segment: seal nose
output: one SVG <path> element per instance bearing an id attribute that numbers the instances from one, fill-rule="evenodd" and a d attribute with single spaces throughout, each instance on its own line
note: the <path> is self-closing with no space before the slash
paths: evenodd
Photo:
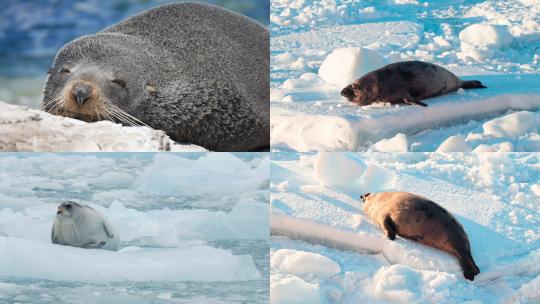
<path id="1" fill-rule="evenodd" d="M 79 84 L 75 85 L 72 91 L 73 96 L 76 98 L 77 102 L 79 105 L 83 105 L 85 101 L 89 99 L 91 96 L 91 90 L 90 86 L 83 84 Z"/>
<path id="2" fill-rule="evenodd" d="M 57 215 L 58 214 L 62 213 L 63 209 L 64 208 L 59 207 L 57 211 Z"/>

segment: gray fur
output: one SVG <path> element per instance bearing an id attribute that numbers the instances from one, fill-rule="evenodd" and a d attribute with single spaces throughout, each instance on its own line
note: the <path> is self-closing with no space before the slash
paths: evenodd
<path id="1" fill-rule="evenodd" d="M 160 6 L 124 20 L 94 35 L 80 37 L 66 45 L 58 52 L 44 90 L 44 109 L 48 110 L 45 102 L 57 95 L 71 77 L 98 77 L 99 86 L 108 99 L 120 108 L 153 128 L 164 130 L 174 141 L 198 144 L 211 150 L 224 151 L 242 151 L 269 148 L 269 32 L 265 27 L 246 17 L 212 5 L 187 2 Z M 125 81 L 125 90 L 110 82 L 115 77 Z M 73 70 L 68 74 L 62 72 L 64 65 Z"/>
<path id="2" fill-rule="evenodd" d="M 486 88 L 478 81 L 463 81 L 449 71 L 438 65 L 420 61 L 407 61 L 390 64 L 379 69 L 366 74 L 342 90 L 340 94 L 348 100 L 362 106 L 371 104 L 377 102 L 388 102 L 392 104 L 400 104 L 402 103 L 414 105 L 427 106 L 426 104 L 419 101 L 428 98 L 443 95 L 461 88 Z"/>

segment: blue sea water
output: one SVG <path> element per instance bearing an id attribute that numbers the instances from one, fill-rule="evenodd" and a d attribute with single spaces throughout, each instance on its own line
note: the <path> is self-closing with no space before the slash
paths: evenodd
<path id="1" fill-rule="evenodd" d="M 52 62 L 57 51 L 66 43 L 80 36 L 97 32 L 117 22 L 142 11 L 163 4 L 183 1 L 165 0 L 87 0 L 79 1 L 57 0 L 0 0 L 0 100 L 7 102 L 37 107 L 41 99 L 41 91 L 46 77 L 46 73 Z M 269 1 L 251 0 L 200 0 L 199 2 L 211 3 L 246 15 L 266 26 L 269 24 L 269 16 L 270 6 Z"/>

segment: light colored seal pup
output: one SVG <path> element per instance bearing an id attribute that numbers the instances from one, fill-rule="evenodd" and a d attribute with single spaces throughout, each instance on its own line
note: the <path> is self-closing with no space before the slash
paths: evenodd
<path id="1" fill-rule="evenodd" d="M 364 203 L 363 209 L 368 216 L 380 226 L 390 240 L 394 240 L 397 235 L 444 251 L 457 257 L 466 278 L 473 281 L 475 276 L 480 272 L 472 257 L 469 239 L 461 224 L 446 210 L 429 199 L 413 194 L 405 192 L 381 192 L 372 194 L 368 193 L 360 196 Z"/>
<path id="2" fill-rule="evenodd" d="M 235 151 L 268 150 L 270 141 L 269 86 L 269 32 L 267 28 L 246 16 L 212 5 L 200 3 L 184 2 L 159 6 L 130 17 L 95 34 L 81 37 L 63 46 L 56 55 L 45 85 L 42 108 L 52 114 L 75 118 L 89 122 L 100 120 L 109 120 L 127 125 L 145 125 L 164 131 L 176 142 L 197 144 L 213 151 Z"/>
<path id="3" fill-rule="evenodd" d="M 341 95 L 348 100 L 361 106 L 369 105 L 376 102 L 387 102 L 393 104 L 407 104 L 424 106 L 428 106 L 419 100 L 437 96 L 440 96 L 459 89 L 486 88 L 481 82 L 476 80 L 464 81 L 460 79 L 451 72 L 438 65 L 420 61 L 405 61 L 387 65 L 379 69 L 366 74 L 341 91 Z"/>
<path id="4" fill-rule="evenodd" d="M 94 209 L 88 206 L 79 204 L 75 202 L 69 201 L 61 204 L 58 208 L 57 215 L 53 224 L 51 238 L 54 244 L 66 245 L 76 247 L 111 250 L 114 251 L 118 250 L 120 240 L 119 236 L 114 230 L 112 226 L 104 216 Z"/>

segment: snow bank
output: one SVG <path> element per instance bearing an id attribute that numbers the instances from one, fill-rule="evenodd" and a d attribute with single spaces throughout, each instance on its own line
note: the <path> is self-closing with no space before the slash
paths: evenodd
<path id="1" fill-rule="evenodd" d="M 0 151 L 30 151 L 34 152 L 47 151 L 71 151 L 75 152 L 114 151 L 145 151 L 168 151 L 172 149 L 176 151 L 207 151 L 200 147 L 192 145 L 179 145 L 175 143 L 162 131 L 144 127 L 126 127 L 106 121 L 102 121 L 94 123 L 86 123 L 79 120 L 51 115 L 45 112 L 24 107 L 0 102 L 0 132 L 2 136 L 0 140 Z"/>
<path id="2" fill-rule="evenodd" d="M 261 277 L 254 265 L 251 256 L 234 256 L 229 251 L 206 246 L 194 246 L 185 248 L 165 249 L 158 250 L 135 247 L 126 247 L 117 252 L 112 252 L 101 250 L 91 250 L 51 244 L 15 238 L 0 237 L 0 272 L 6 276 L 25 277 L 67 281 L 201 281 L 240 281 L 257 279 Z"/>
<path id="3" fill-rule="evenodd" d="M 385 65 L 385 59 L 375 51 L 363 48 L 356 48 L 350 47 L 337 49 L 330 53 L 323 62 L 319 70 L 319 76 L 326 82 L 343 88 L 362 76 Z"/>

